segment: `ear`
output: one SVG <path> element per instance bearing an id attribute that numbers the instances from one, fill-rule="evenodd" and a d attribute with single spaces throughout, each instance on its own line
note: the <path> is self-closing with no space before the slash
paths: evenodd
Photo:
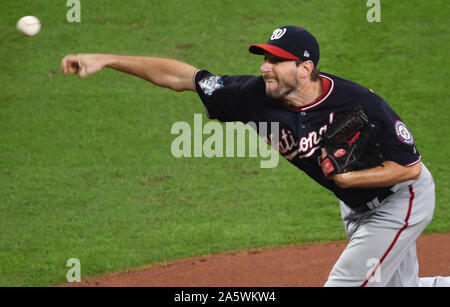
<path id="1" fill-rule="evenodd" d="M 298 64 L 298 74 L 300 78 L 309 78 L 314 69 L 314 65 L 312 61 L 310 60 L 306 61 L 305 61 Z"/>

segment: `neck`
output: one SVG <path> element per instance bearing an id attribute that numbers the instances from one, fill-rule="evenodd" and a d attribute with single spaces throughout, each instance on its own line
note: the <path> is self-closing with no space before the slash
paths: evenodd
<path id="1" fill-rule="evenodd" d="M 291 107 L 300 108 L 306 106 L 310 104 L 322 96 L 323 92 L 323 83 L 321 77 L 316 81 L 307 80 L 305 81 L 299 81 L 299 84 L 295 90 L 291 92 L 283 99 L 285 104 Z"/>

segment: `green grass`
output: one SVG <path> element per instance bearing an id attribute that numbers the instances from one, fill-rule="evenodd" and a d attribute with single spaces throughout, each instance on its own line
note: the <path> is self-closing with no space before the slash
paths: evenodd
<path id="1" fill-rule="evenodd" d="M 303 25 L 315 34 L 321 45 L 321 70 L 357 81 L 373 89 L 387 100 L 412 130 L 424 160 L 434 175 L 437 187 L 437 206 L 434 219 L 427 229 L 426 233 L 450 231 L 450 196 L 447 154 L 450 148 L 445 140 L 450 133 L 447 81 L 449 77 L 448 1 L 382 1 L 382 23 L 367 23 L 365 1 L 316 1 L 179 1 L 172 0 L 158 1 L 134 0 L 125 2 L 113 0 L 82 1 L 81 23 L 67 23 L 65 1 L 26 1 L 5 2 L 0 11 L 0 188 L 0 286 L 36 286 L 57 284 L 65 281 L 67 258 L 80 258 L 82 277 L 202 254 L 233 250 L 345 239 L 337 201 L 331 193 L 321 188 L 283 159 L 276 169 L 260 169 L 258 158 L 176 159 L 171 154 L 171 126 L 178 121 L 193 122 L 193 113 L 204 113 L 204 108 L 194 93 L 177 93 L 156 87 L 139 79 L 108 70 L 84 80 L 63 76 L 58 72 L 61 58 L 67 53 L 96 52 L 160 56 L 178 59 L 219 74 L 258 74 L 262 59 L 247 52 L 248 45 L 265 41 L 275 27 L 288 24 Z M 35 37 L 25 38 L 15 31 L 15 22 L 23 15 L 37 15 L 43 23 L 42 31 Z"/>

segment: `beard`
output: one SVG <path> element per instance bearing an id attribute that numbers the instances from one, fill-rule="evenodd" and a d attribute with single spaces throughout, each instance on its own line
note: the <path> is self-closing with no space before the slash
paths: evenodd
<path id="1" fill-rule="evenodd" d="M 293 79 L 293 81 L 289 82 L 281 82 L 281 84 L 279 80 L 273 81 L 269 81 L 271 82 L 266 81 L 266 95 L 271 98 L 276 99 L 282 99 L 286 97 L 291 93 L 297 89 L 298 85 L 298 81 L 297 79 Z"/>

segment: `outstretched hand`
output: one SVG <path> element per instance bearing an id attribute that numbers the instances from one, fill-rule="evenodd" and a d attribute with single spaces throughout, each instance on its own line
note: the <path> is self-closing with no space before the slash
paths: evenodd
<path id="1" fill-rule="evenodd" d="M 104 61 L 104 57 L 99 54 L 72 54 L 64 57 L 61 63 L 61 71 L 66 75 L 68 74 L 66 73 L 77 74 L 80 78 L 84 78 L 90 75 L 100 71 L 105 67 Z"/>

